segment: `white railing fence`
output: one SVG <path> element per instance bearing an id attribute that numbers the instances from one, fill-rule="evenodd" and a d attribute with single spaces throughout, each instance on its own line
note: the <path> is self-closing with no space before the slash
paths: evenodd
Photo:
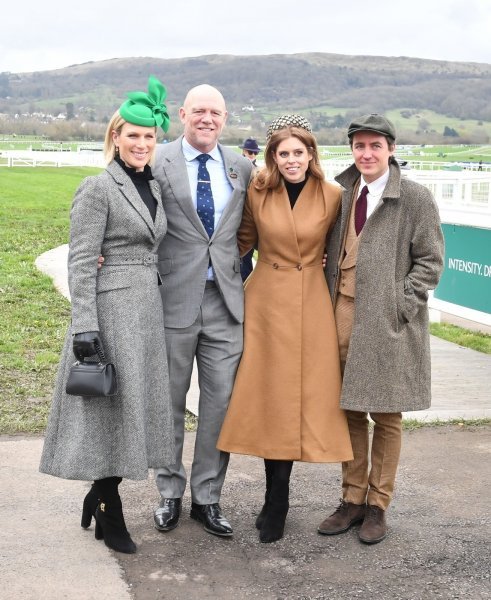
<path id="1" fill-rule="evenodd" d="M 459 223 L 472 225 L 478 223 L 481 227 L 491 228 L 491 170 L 480 171 L 467 169 L 457 171 L 446 169 L 445 163 L 419 163 L 418 166 L 430 166 L 430 169 L 414 168 L 411 161 L 411 168 L 402 170 L 404 175 L 421 183 L 431 190 L 437 201 L 444 221 L 450 222 L 457 217 Z M 77 151 L 63 152 L 19 150 L 0 151 L 0 167 L 57 167 L 78 166 L 103 168 L 105 164 L 102 151 L 94 146 L 94 150 L 83 147 Z M 331 181 L 352 163 L 351 157 L 340 159 L 328 159 L 321 162 L 327 180 Z M 439 170 L 431 168 L 435 164 L 439 164 Z"/>
<path id="2" fill-rule="evenodd" d="M 86 166 L 103 168 L 105 164 L 102 152 L 98 151 L 83 150 L 76 152 L 31 151 L 29 150 L 9 150 L 0 152 L 0 167 L 49 167 Z"/>

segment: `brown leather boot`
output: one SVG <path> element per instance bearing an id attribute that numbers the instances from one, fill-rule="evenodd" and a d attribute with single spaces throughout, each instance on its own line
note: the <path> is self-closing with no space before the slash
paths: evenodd
<path id="1" fill-rule="evenodd" d="M 374 544 L 383 540 L 387 534 L 387 527 L 385 517 L 385 511 L 377 506 L 373 505 L 367 505 L 366 510 L 365 518 L 359 532 L 359 539 L 366 544 Z"/>
<path id="2" fill-rule="evenodd" d="M 363 521 L 365 514 L 365 504 L 359 505 L 341 500 L 341 502 L 337 509 L 327 518 L 322 522 L 318 528 L 318 533 L 325 535 L 336 535 L 347 531 L 355 524 Z"/>

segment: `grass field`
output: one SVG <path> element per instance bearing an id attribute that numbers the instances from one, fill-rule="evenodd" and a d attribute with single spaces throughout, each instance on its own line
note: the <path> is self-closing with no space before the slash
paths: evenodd
<path id="1" fill-rule="evenodd" d="M 47 412 L 60 349 L 69 318 L 69 303 L 54 290 L 51 279 L 39 272 L 34 264 L 35 258 L 45 251 L 67 242 L 70 207 L 73 195 L 82 178 L 98 170 L 77 168 L 53 169 L 29 169 L 16 168 L 1 170 L 2 190 L 0 200 L 0 431 L 4 433 L 25 432 L 38 432 L 44 429 Z"/>
<path id="2" fill-rule="evenodd" d="M 479 333 L 450 324 L 446 323 L 430 323 L 430 333 L 436 336 L 459 345 L 473 349 L 487 354 L 491 354 L 491 335 Z"/>

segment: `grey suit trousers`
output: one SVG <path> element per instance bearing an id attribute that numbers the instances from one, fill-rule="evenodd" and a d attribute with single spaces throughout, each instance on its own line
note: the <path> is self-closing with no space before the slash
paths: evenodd
<path id="1" fill-rule="evenodd" d="M 190 481 L 192 502 L 199 504 L 211 504 L 219 501 L 229 459 L 229 454 L 217 450 L 216 444 L 231 395 L 236 372 L 243 348 L 243 325 L 233 319 L 226 307 L 217 287 L 206 287 L 197 320 L 187 328 L 166 328 L 166 342 L 169 370 L 170 388 L 174 414 L 176 464 L 169 467 L 155 469 L 155 477 L 158 490 L 163 498 L 182 498 L 186 487 L 187 477 L 182 461 L 186 397 L 190 384 L 194 360 L 196 358 L 199 386 L 199 416 Z"/>

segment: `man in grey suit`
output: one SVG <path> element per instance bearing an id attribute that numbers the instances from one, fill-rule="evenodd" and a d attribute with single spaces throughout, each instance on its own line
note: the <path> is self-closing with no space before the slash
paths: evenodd
<path id="1" fill-rule="evenodd" d="M 156 482 L 162 500 L 154 515 L 155 527 L 162 531 L 173 530 L 178 524 L 187 478 L 182 462 L 186 397 L 195 359 L 197 366 L 200 391 L 198 424 L 190 482 L 192 500 L 191 517 L 203 524 L 206 531 L 219 536 L 232 536 L 232 528 L 221 512 L 219 500 L 228 463 L 229 455 L 216 449 L 216 443 L 229 401 L 243 344 L 243 291 L 236 235 L 241 219 L 245 194 L 251 173 L 251 162 L 217 143 L 227 117 L 225 102 L 220 92 L 210 85 L 200 85 L 190 90 L 179 113 L 185 134 L 178 139 L 159 148 L 153 172 L 161 187 L 163 203 L 168 222 L 167 234 L 159 248 L 159 270 L 162 280 L 161 290 L 163 302 L 170 384 L 175 426 L 176 465 L 155 470 Z"/>

